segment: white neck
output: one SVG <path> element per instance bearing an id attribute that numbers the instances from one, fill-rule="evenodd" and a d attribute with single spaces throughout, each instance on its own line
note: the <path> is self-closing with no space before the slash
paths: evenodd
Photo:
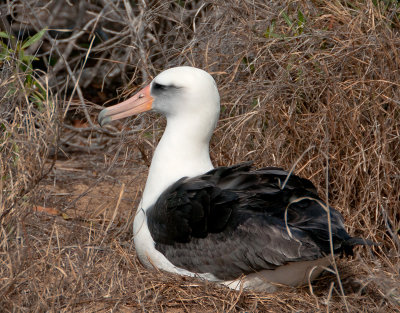
<path id="1" fill-rule="evenodd" d="M 216 119 L 205 119 L 200 116 L 195 117 L 181 116 L 171 116 L 167 118 L 167 126 L 163 135 L 155 151 L 150 168 L 148 177 L 143 194 L 141 205 L 142 210 L 146 210 L 154 203 L 164 190 L 179 179 L 185 176 L 192 177 L 207 172 L 213 168 L 209 154 L 209 142 L 216 123 Z"/>

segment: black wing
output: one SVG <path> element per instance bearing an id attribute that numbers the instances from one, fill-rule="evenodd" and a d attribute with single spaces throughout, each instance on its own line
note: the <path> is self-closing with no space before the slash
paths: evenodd
<path id="1" fill-rule="evenodd" d="M 270 167 L 252 171 L 250 163 L 229 167 L 220 167 L 193 178 L 182 178 L 167 189 L 147 212 L 149 228 L 157 249 L 161 252 L 176 266 L 198 273 L 211 273 L 218 278 L 226 280 L 235 279 L 241 275 L 265 269 L 272 269 L 293 261 L 313 260 L 329 254 L 330 249 L 327 212 L 313 184 L 308 180 L 291 174 L 287 180 L 288 173 L 282 169 Z M 342 216 L 334 208 L 329 208 L 331 220 L 334 249 L 336 253 L 351 253 L 353 244 L 358 242 L 350 237 L 344 229 Z"/>

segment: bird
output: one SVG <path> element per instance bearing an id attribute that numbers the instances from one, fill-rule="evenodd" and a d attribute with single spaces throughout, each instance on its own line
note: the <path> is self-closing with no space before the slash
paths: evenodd
<path id="1" fill-rule="evenodd" d="M 255 169 L 250 161 L 230 166 L 214 167 L 210 159 L 209 144 L 219 118 L 220 108 L 220 98 L 216 83 L 212 76 L 203 69 L 187 66 L 169 68 L 157 75 L 149 84 L 126 101 L 104 109 L 99 113 L 98 120 L 102 127 L 112 121 L 151 110 L 160 113 L 166 117 L 167 122 L 165 130 L 155 150 L 142 196 L 133 223 L 133 234 L 136 253 L 140 261 L 145 267 L 186 276 L 196 277 L 215 282 L 236 290 L 244 289 L 267 292 L 275 292 L 279 286 L 300 286 L 309 283 L 331 264 L 333 255 L 352 255 L 354 245 L 372 245 L 372 241 L 350 236 L 345 229 L 343 217 L 338 211 L 324 203 L 312 182 L 278 167 L 267 167 Z"/>

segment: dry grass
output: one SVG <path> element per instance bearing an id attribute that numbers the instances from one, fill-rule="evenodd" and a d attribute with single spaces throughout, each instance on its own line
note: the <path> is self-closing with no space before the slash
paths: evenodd
<path id="1" fill-rule="evenodd" d="M 20 70 L 19 65 L 20 60 L 11 55 L 9 60 L 2 61 L 2 70 L 0 76 L 0 192 L 0 219 L 2 223 L 9 224 L 10 228 L 4 230 L 5 234 L 13 228 L 11 219 L 19 214 L 21 209 L 29 203 L 30 194 L 42 178 L 48 173 L 50 165 L 46 163 L 50 153 L 57 149 L 59 119 L 57 115 L 57 104 L 50 93 L 48 86 L 38 85 L 42 87 L 42 91 L 27 86 L 26 80 L 28 75 Z M 45 97 L 43 101 L 37 99 L 41 96 Z"/>
<path id="2" fill-rule="evenodd" d="M 63 2 L 27 1 L 9 4 L 13 29 L 37 32 L 45 26 L 52 28 L 72 28 L 70 33 L 57 33 L 63 39 L 55 40 L 55 30 L 47 33 L 38 55 L 48 63 L 50 53 L 55 60 L 48 74 L 51 88 L 42 83 L 47 95 L 44 109 L 39 111 L 30 100 L 13 63 L 4 63 L 0 86 L 0 145 L 1 161 L 0 306 L 5 311 L 162 311 L 170 312 L 253 311 L 369 311 L 397 312 L 400 304 L 400 214 L 400 8 L 397 1 L 330 1 L 274 2 L 266 4 L 262 1 L 142 2 L 132 7 L 128 1 L 104 1 L 100 2 L 80 1 L 78 5 L 62 6 Z M 295 172 L 312 180 L 326 199 L 344 215 L 349 233 L 383 243 L 372 252 L 366 248 L 358 248 L 353 259 L 339 260 L 339 270 L 345 293 L 343 298 L 334 275 L 326 274 L 311 287 L 285 288 L 274 294 L 236 292 L 205 282 L 146 270 L 137 262 L 132 244 L 131 224 L 144 182 L 149 159 L 165 123 L 156 116 L 145 116 L 101 131 L 94 122 L 98 106 L 85 104 L 85 97 L 100 104 L 116 96 L 114 88 L 131 84 L 135 90 L 166 67 L 185 64 L 200 67 L 212 73 L 219 87 L 223 106 L 221 120 L 211 144 L 212 158 L 217 165 L 253 160 L 257 166 L 278 165 L 288 169 L 295 165 Z M 57 141 L 57 114 L 54 103 L 66 103 L 66 120 L 61 136 L 62 157 L 46 178 L 36 185 L 51 162 L 46 159 Z M 41 213 L 29 210 L 34 204 L 57 209 Z M 12 97 L 5 97 L 11 85 L 18 90 Z M 129 130 L 118 139 L 120 129 Z M 78 126 L 73 122 L 78 119 L 86 124 Z M 38 73 L 41 83 L 45 76 Z"/>

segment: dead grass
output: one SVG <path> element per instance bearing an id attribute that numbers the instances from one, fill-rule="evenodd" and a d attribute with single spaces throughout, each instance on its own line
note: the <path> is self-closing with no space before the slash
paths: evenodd
<path id="1" fill-rule="evenodd" d="M 72 28 L 70 33 L 47 33 L 38 55 L 48 63 L 50 52 L 56 60 L 48 74 L 51 87 L 44 86 L 48 99 L 44 110 L 39 110 L 29 101 L 12 64 L 3 63 L 0 87 L 0 145 L 1 161 L 0 306 L 5 311 L 113 311 L 220 312 L 259 311 L 263 312 L 322 311 L 339 311 L 398 312 L 400 303 L 400 214 L 400 39 L 399 4 L 395 1 L 331 1 L 273 2 L 266 4 L 262 1 L 142 2 L 132 7 L 128 1 L 106 1 L 93 3 L 85 1 L 65 6 L 44 1 L 16 1 L 8 7 L 13 29 L 37 32 L 45 26 L 52 28 Z M 131 223 L 145 178 L 149 160 L 165 122 L 155 116 L 143 116 L 101 131 L 94 122 L 98 107 L 86 105 L 84 97 L 102 104 L 116 95 L 113 89 L 130 84 L 136 89 L 167 67 L 184 64 L 200 67 L 212 73 L 219 87 L 223 106 L 221 120 L 211 144 L 212 158 L 217 165 L 253 160 L 257 166 L 276 165 L 289 169 L 297 162 L 295 172 L 312 180 L 326 199 L 344 215 L 349 233 L 383 243 L 372 252 L 365 248 L 358 248 L 353 259 L 339 260 L 338 267 L 345 294 L 341 295 L 336 279 L 332 274 L 326 274 L 311 287 L 285 288 L 274 294 L 239 293 L 202 281 L 145 270 L 137 261 L 132 241 Z M 63 151 L 51 172 L 37 185 L 51 162 L 46 159 L 57 142 L 57 112 L 53 109 L 56 102 L 69 109 L 59 143 Z M 31 211 L 33 204 L 56 209 L 55 213 Z M 7 97 L 11 85 L 19 91 Z M 83 67 L 83 61 L 89 50 L 89 58 Z M 88 49 L 94 33 L 96 38 Z"/>
<path id="2" fill-rule="evenodd" d="M 0 75 L 0 155 L 0 219 L 2 223 L 8 223 L 17 214 L 21 207 L 25 207 L 29 203 L 30 193 L 38 183 L 47 173 L 52 165 L 46 164 L 48 156 L 57 149 L 58 127 L 59 120 L 57 106 L 47 86 L 41 85 L 44 101 L 37 102 L 33 99 L 38 95 L 38 91 L 26 86 L 27 75 L 19 69 L 19 60 L 14 56 L 10 56 L 10 59 L 2 62 L 3 69 Z"/>

